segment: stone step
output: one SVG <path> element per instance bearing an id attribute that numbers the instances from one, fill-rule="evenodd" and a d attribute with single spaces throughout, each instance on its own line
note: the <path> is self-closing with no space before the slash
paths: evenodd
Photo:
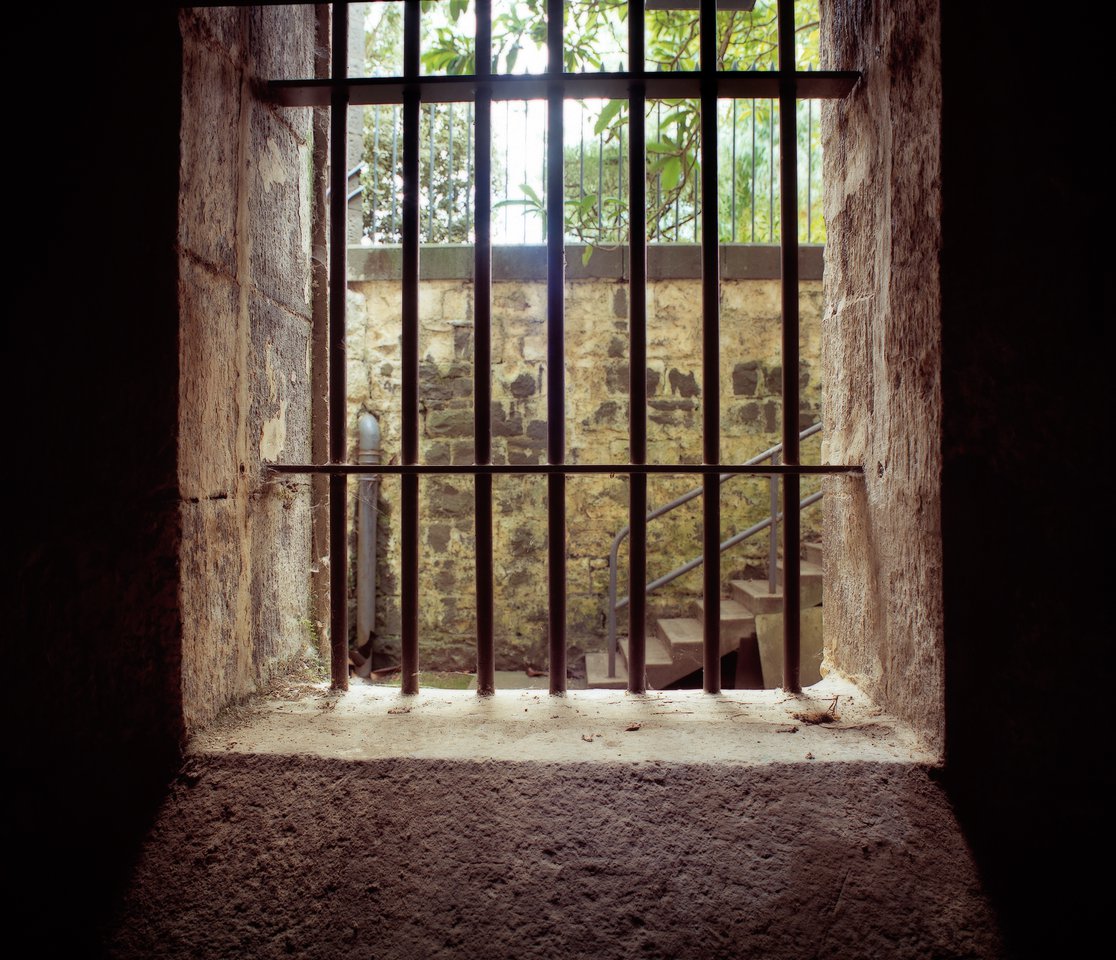
<path id="1" fill-rule="evenodd" d="M 822 580 L 822 567 L 815 563 L 805 560 L 800 560 L 800 579 L 803 584 L 810 583 L 815 583 L 820 584 Z M 781 585 L 783 582 L 783 575 L 784 563 L 782 559 L 778 559 L 776 567 L 777 573 L 777 582 Z"/>
<path id="2" fill-rule="evenodd" d="M 663 627 L 664 620 L 657 620 L 655 634 L 648 634 L 646 641 L 646 679 L 649 686 L 654 689 L 661 689 L 670 683 L 692 672 L 701 666 L 701 657 L 700 646 L 695 656 L 692 647 L 685 645 L 674 648 L 668 638 L 680 635 L 674 623 L 667 627 Z M 619 642 L 627 664 L 628 644 L 627 637 Z"/>
<path id="3" fill-rule="evenodd" d="M 649 668 L 653 666 L 670 666 L 674 661 L 669 645 L 661 637 L 654 634 L 648 633 L 646 637 L 645 652 L 646 663 Z M 620 649 L 625 661 L 628 662 L 629 637 L 621 637 L 619 641 Z"/>
<path id="4" fill-rule="evenodd" d="M 608 678 L 608 657 L 607 652 L 592 652 L 585 655 L 586 668 L 586 686 L 591 689 L 626 689 L 628 677 L 625 662 L 622 655 L 618 655 L 616 659 L 616 677 Z"/>
<path id="5" fill-rule="evenodd" d="M 694 618 L 659 618 L 656 623 L 656 632 L 663 641 L 669 645 L 676 663 L 682 660 L 693 670 L 699 668 L 703 662 L 704 627 L 702 622 Z M 727 635 L 722 628 L 720 639 L 720 653 L 723 655 L 737 648 L 739 637 L 735 635 Z"/>
<path id="6" fill-rule="evenodd" d="M 779 613 L 783 608 L 783 592 L 777 589 L 775 593 L 769 593 L 767 580 L 733 580 L 730 584 L 732 598 L 738 601 L 754 614 Z M 822 586 L 820 580 L 816 582 L 802 582 L 800 589 L 800 600 L 802 608 L 817 606 L 822 601 Z"/>
<path id="7" fill-rule="evenodd" d="M 763 679 L 763 686 L 770 689 L 781 686 L 783 681 L 783 630 L 784 616 L 780 613 L 756 615 L 757 641 Z M 800 651 L 800 683 L 804 687 L 817 683 L 821 679 L 823 607 L 812 607 L 801 610 Z"/>
<path id="8" fill-rule="evenodd" d="M 755 628 L 754 618 L 751 612 L 736 600 L 722 597 L 720 601 L 720 616 L 722 645 L 726 639 L 738 640 L 742 637 L 754 634 Z M 704 625 L 704 601 L 699 599 L 694 602 L 693 607 L 697 619 Z"/>
<path id="9" fill-rule="evenodd" d="M 806 541 L 803 545 L 806 560 L 819 566 L 823 564 L 823 549 L 820 541 Z"/>

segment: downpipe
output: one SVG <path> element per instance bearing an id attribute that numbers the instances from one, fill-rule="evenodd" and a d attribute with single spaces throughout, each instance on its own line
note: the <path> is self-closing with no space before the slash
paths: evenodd
<path id="1" fill-rule="evenodd" d="M 362 475 L 358 484 L 356 589 L 357 593 L 357 647 L 363 647 L 374 634 L 376 602 L 376 563 L 377 507 L 380 478 L 376 476 Z M 381 434 L 378 422 L 373 414 L 364 412 L 359 419 L 358 465 L 378 465 L 381 461 Z M 369 649 L 367 664 L 371 665 L 373 652 Z"/>

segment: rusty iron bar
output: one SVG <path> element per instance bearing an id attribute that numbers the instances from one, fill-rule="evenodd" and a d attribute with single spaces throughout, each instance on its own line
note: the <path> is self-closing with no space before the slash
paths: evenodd
<path id="1" fill-rule="evenodd" d="M 568 99 L 625 99 L 633 79 L 646 83 L 646 96 L 651 99 L 685 99 L 699 96 L 703 74 L 699 72 L 650 73 L 638 71 L 565 74 L 559 83 Z M 271 80 L 266 87 L 268 99 L 280 106 L 297 107 L 329 105 L 331 83 L 328 79 Z M 723 71 L 719 79 L 719 95 L 725 97 L 770 99 L 779 96 L 781 75 L 774 71 Z M 858 71 L 803 71 L 794 74 L 799 97 L 815 99 L 843 99 L 861 78 Z M 556 82 L 549 74 L 495 75 L 485 82 L 491 86 L 491 99 L 499 101 L 545 99 Z M 351 106 L 403 103 L 404 90 L 416 86 L 404 78 L 350 78 L 347 83 Z M 464 102 L 473 99 L 480 80 L 477 75 L 424 76 L 416 83 L 425 103 Z"/>
<path id="2" fill-rule="evenodd" d="M 332 462 L 341 464 L 346 458 L 346 362 L 345 323 L 347 227 L 347 87 L 335 83 L 330 86 L 330 120 L 329 329 L 329 401 L 328 405 L 329 457 Z M 331 687 L 341 690 L 348 689 L 347 481 L 344 473 L 329 476 L 330 606 Z M 332 10 L 331 68 L 334 79 L 346 77 L 348 69 L 348 11 L 346 3 L 334 3 Z"/>
<path id="3" fill-rule="evenodd" d="M 409 466 L 417 464 L 419 457 L 419 259 L 420 225 L 419 191 L 420 177 L 420 91 L 411 84 L 404 92 L 403 145 L 402 262 L 401 427 L 402 464 Z M 401 549 L 401 689 L 403 694 L 418 694 L 419 540 L 419 476 L 415 473 L 405 473 L 401 480 L 400 543 Z M 416 81 L 419 73 L 419 0 L 406 0 L 404 11 L 404 79 Z"/>
<path id="4" fill-rule="evenodd" d="M 742 464 L 727 463 L 715 464 L 613 464 L 579 463 L 518 465 L 514 464 L 475 464 L 471 465 L 419 464 L 410 465 L 382 464 L 373 469 L 357 463 L 293 464 L 264 464 L 264 471 L 274 474 L 335 474 L 358 475 L 369 473 L 385 475 L 542 475 L 561 474 L 566 475 L 611 474 L 630 475 L 718 475 L 725 473 L 761 476 L 863 474 L 862 465 L 802 464 L 795 466 L 781 464 L 773 466 L 746 462 Z"/>
<path id="5" fill-rule="evenodd" d="M 779 502 L 778 477 L 773 475 L 769 479 L 769 506 L 771 521 L 768 540 L 768 587 L 769 593 L 775 593 L 777 588 L 777 572 L 779 517 Z M 779 464 L 779 453 L 775 451 L 772 455 L 772 464 Z"/>
<path id="6" fill-rule="evenodd" d="M 645 85 L 639 80 L 632 82 L 629 93 L 629 246 L 630 268 L 629 304 L 629 461 L 634 464 L 643 464 L 647 458 L 647 395 L 646 376 L 647 354 L 646 307 L 647 257 L 645 148 Z M 629 481 L 629 524 L 631 531 L 629 550 L 629 583 L 644 583 L 647 575 L 647 474 L 631 474 Z M 646 692 L 646 596 L 641 593 L 633 598 L 629 611 L 628 692 L 638 694 Z M 644 0 L 630 0 L 628 14 L 629 38 L 629 66 L 641 71 L 645 60 Z M 615 672 L 615 649 L 611 644 L 608 651 L 610 676 Z"/>
<path id="7" fill-rule="evenodd" d="M 793 0 L 778 0 L 778 36 L 780 81 L 779 100 L 780 122 L 780 202 L 782 281 L 782 403 L 783 463 L 788 466 L 797 466 L 800 460 L 799 427 L 799 312 L 797 152 L 797 94 L 795 76 L 795 28 Z M 800 585 L 800 483 L 798 473 L 787 473 L 783 478 L 784 526 L 783 560 L 784 564 L 783 601 L 784 625 L 783 689 L 793 693 L 801 692 L 800 671 L 801 604 Z"/>
<path id="8" fill-rule="evenodd" d="M 719 364 L 720 360 L 719 315 L 719 254 L 717 140 L 717 57 L 715 0 L 702 0 L 699 13 L 700 51 L 701 251 L 702 255 L 702 372 L 703 463 L 717 466 L 720 460 Z M 703 690 L 714 695 L 721 690 L 720 646 L 720 483 L 718 474 L 706 474 L 703 479 L 703 583 L 704 620 L 703 653 Z"/>
<path id="9" fill-rule="evenodd" d="M 546 95 L 548 103 L 547 151 L 547 381 L 548 462 L 553 465 L 563 464 L 565 459 L 564 283 L 563 134 L 564 93 L 563 82 L 563 32 L 564 0 L 547 0 L 547 36 L 548 58 Z M 548 479 L 549 690 L 553 696 L 566 692 L 566 478 L 564 473 L 552 473 Z"/>
<path id="10" fill-rule="evenodd" d="M 491 460 L 491 103 L 488 87 L 478 86 L 475 108 L 475 168 L 474 327 L 474 456 L 476 464 L 489 464 Z M 495 693 L 494 608 L 492 498 L 492 474 L 477 474 L 474 478 L 475 506 L 475 561 L 477 640 L 477 692 L 481 697 Z M 491 70 L 491 0 L 477 0 L 475 60 L 479 77 L 489 76 Z"/>

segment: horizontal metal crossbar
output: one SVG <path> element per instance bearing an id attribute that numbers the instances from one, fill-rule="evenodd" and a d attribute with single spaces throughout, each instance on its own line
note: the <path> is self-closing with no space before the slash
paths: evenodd
<path id="1" fill-rule="evenodd" d="M 294 107 L 329 106 L 332 91 L 339 85 L 347 90 L 346 102 L 351 106 L 403 103 L 405 91 L 417 91 L 422 103 L 465 102 L 475 99 L 478 86 L 487 87 L 493 101 L 545 99 L 552 89 L 559 89 L 564 97 L 575 99 L 628 99 L 633 84 L 643 84 L 647 99 L 698 98 L 702 92 L 700 72 L 647 73 L 617 72 L 607 73 L 548 75 L 501 75 L 482 79 L 474 75 L 422 77 L 411 81 L 403 78 L 350 78 L 339 83 L 330 79 L 280 80 L 270 81 L 267 88 L 271 100 L 279 105 Z M 785 75 L 779 71 L 757 72 L 724 71 L 716 74 L 716 96 L 723 99 L 778 98 Z M 857 71 L 797 71 L 786 76 L 793 83 L 796 99 L 841 99 L 851 91 L 861 76 Z"/>
<path id="2" fill-rule="evenodd" d="M 714 464 L 632 464 L 628 463 L 606 464 L 483 464 L 461 465 L 429 464 L 365 464 L 337 463 L 333 464 L 268 464 L 266 469 L 275 474 L 377 475 L 454 475 L 473 476 L 496 475 L 601 475 L 609 474 L 701 475 L 742 474 L 768 476 L 785 476 L 862 474 L 864 469 L 860 465 Z"/>

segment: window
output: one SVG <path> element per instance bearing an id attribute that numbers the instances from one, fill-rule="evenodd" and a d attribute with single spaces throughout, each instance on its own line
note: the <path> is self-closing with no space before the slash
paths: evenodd
<path id="1" fill-rule="evenodd" d="M 782 143 L 796 143 L 797 99 L 844 96 L 857 74 L 796 70 L 794 4 L 788 0 L 777 4 L 776 43 L 765 62 L 739 63 L 726 56 L 732 45 L 718 42 L 718 11 L 713 3 L 702 3 L 695 31 L 681 40 L 686 48 L 666 64 L 646 44 L 645 6 L 667 7 L 671 0 L 626 4 L 626 62 L 620 70 L 567 71 L 579 21 L 562 0 L 532 0 L 526 7 L 546 19 L 531 26 L 547 43 L 545 72 L 521 72 L 529 66 L 493 44 L 493 0 L 476 0 L 475 51 L 493 51 L 496 71 L 489 56 L 474 54 L 473 73 L 424 76 L 420 61 L 421 0 L 405 0 L 401 75 L 357 78 L 348 69 L 347 5 L 333 6 L 332 80 L 274 80 L 272 90 L 281 103 L 331 106 L 331 159 L 329 464 L 279 464 L 278 472 L 326 474 L 330 477 L 331 633 L 334 686 L 347 685 L 346 478 L 372 472 L 401 477 L 401 588 L 403 692 L 418 691 L 420 478 L 449 474 L 474 478 L 478 689 L 483 694 L 494 690 L 492 479 L 505 473 L 544 477 L 547 490 L 547 589 L 550 692 L 566 690 L 567 477 L 621 473 L 629 476 L 630 583 L 647 580 L 647 477 L 658 474 L 701 476 L 704 615 L 704 690 L 720 690 L 720 474 L 729 472 L 781 477 L 786 507 L 783 528 L 786 583 L 798 584 L 800 476 L 855 471 L 853 466 L 804 466 L 800 463 L 798 391 L 799 352 L 797 158 L 790 149 L 781 156 L 782 464 L 723 463 L 720 430 L 720 246 L 717 150 L 703 154 L 691 219 L 700 219 L 702 332 L 701 463 L 649 463 L 647 423 L 647 235 L 635 229 L 629 235 L 629 455 L 626 463 L 570 462 L 566 441 L 565 238 L 563 148 L 566 101 L 603 97 L 628 109 L 627 209 L 646 209 L 646 106 L 649 100 L 696 100 L 701 143 L 718 143 L 718 100 L 759 97 L 778 102 Z M 399 212 L 402 300 L 401 463 L 374 467 L 346 462 L 345 305 L 348 105 L 401 105 L 402 201 Z M 474 158 L 474 464 L 420 463 L 419 367 L 420 131 L 424 103 L 472 103 Z M 478 374 L 490 368 L 492 341 L 492 103 L 541 99 L 547 106 L 544 195 L 547 291 L 545 309 L 546 463 L 494 464 L 491 379 Z M 645 690 L 645 596 L 634 590 L 629 608 L 629 691 Z M 789 588 L 785 593 L 784 688 L 797 691 L 799 663 L 799 593 Z M 725 13 L 749 4 L 744 0 L 723 0 Z M 616 19 L 608 26 L 618 43 L 624 39 Z"/>

